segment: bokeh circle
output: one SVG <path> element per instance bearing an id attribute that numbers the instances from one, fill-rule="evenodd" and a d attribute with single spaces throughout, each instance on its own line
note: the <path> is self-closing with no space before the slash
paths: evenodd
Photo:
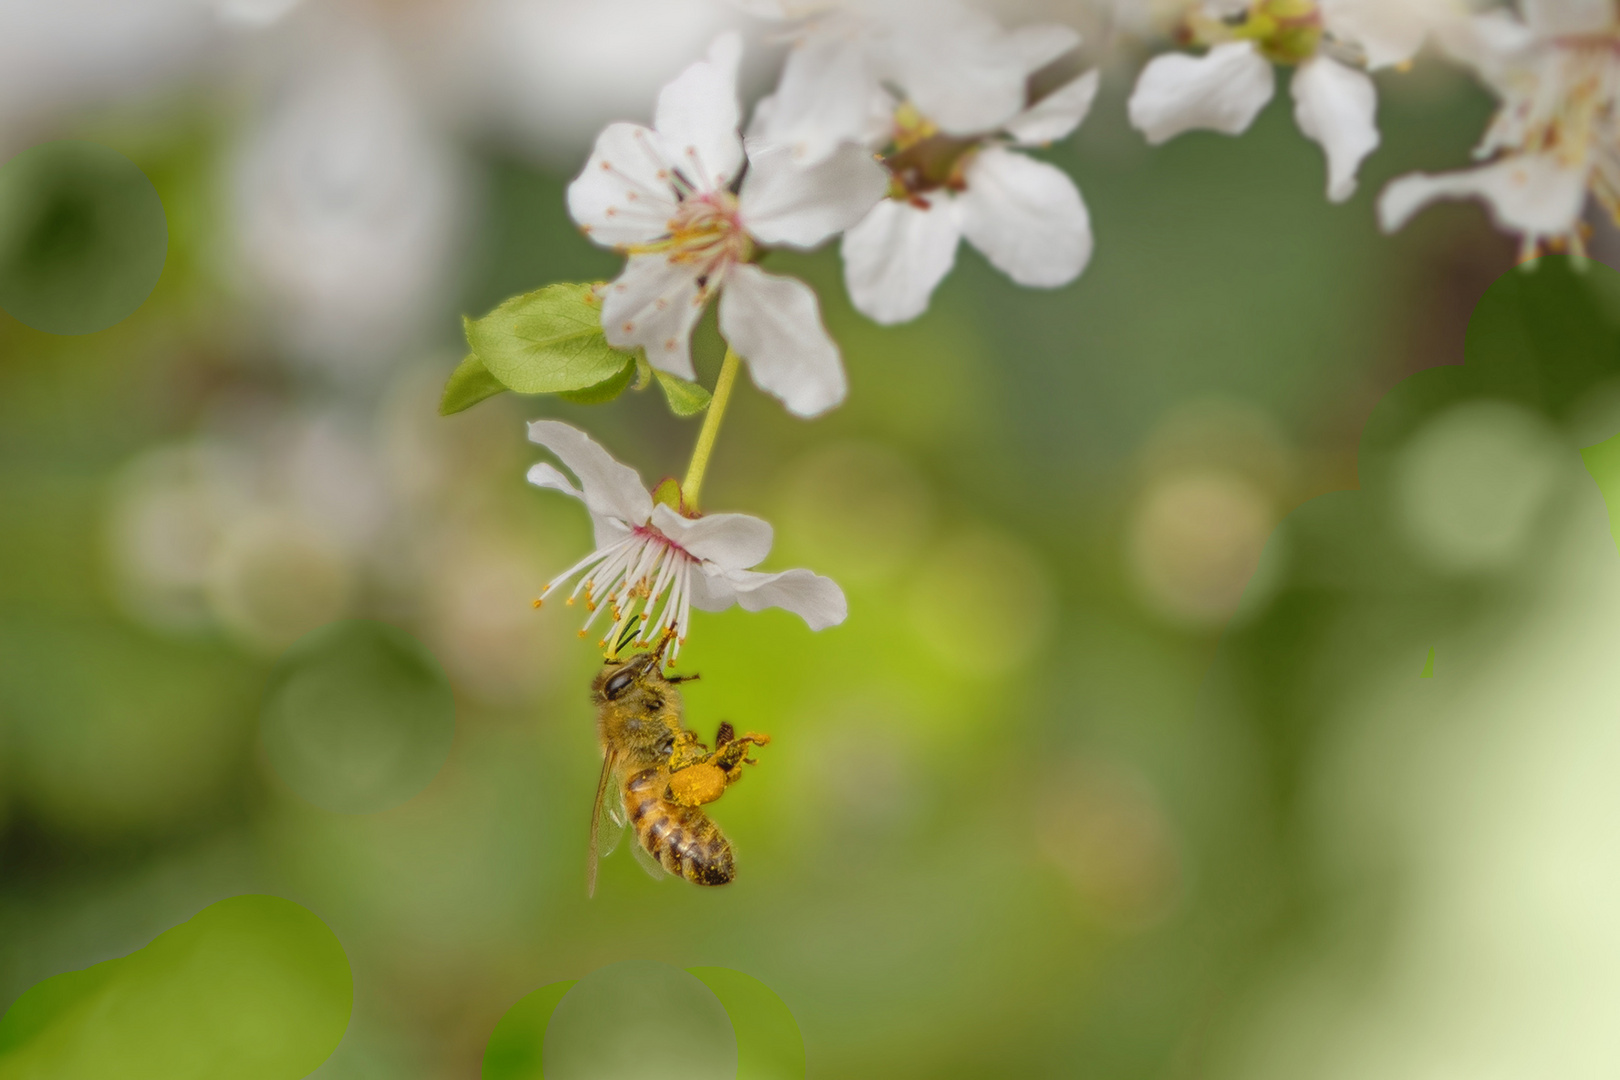
<path id="1" fill-rule="evenodd" d="M 39 144 L 12 157 L 0 169 L 0 306 L 18 320 L 38 330 L 67 335 L 94 333 L 122 321 L 140 307 L 156 285 L 167 257 L 168 231 L 163 205 L 151 182 L 138 166 L 116 151 L 96 143 L 69 140 Z"/>
<path id="2" fill-rule="evenodd" d="M 677 968 L 650 960 L 631 960 L 600 968 L 571 987 L 555 1008 L 546 1031 L 543 1052 L 543 1074 L 546 1080 L 614 1080 L 635 1076 L 656 1076 L 663 1080 L 735 1080 L 738 1074 L 738 1046 L 731 1020 L 715 993 L 698 978 Z"/>
<path id="3" fill-rule="evenodd" d="M 334 622 L 300 638 L 278 660 L 267 684 L 261 712 L 261 737 L 274 772 L 299 796 L 321 808 L 340 813 L 375 813 L 398 805 L 421 791 L 436 775 L 448 755 L 454 732 L 455 704 L 446 675 L 430 651 L 401 629 L 367 619 Z"/>

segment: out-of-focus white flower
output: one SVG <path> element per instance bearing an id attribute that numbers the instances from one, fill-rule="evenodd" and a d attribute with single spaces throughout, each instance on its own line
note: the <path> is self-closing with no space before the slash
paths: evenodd
<path id="1" fill-rule="evenodd" d="M 139 4 L 119 0 L 53 0 L 48 4 L 29 0 L 0 0 L 0 161 L 28 145 L 25 122 L 57 111 L 91 104 L 127 100 L 165 82 L 197 74 L 218 53 L 223 35 L 216 14 L 204 0 L 146 0 Z"/>
<path id="2" fill-rule="evenodd" d="M 617 122 L 601 133 L 588 164 L 568 190 L 569 212 L 595 241 L 630 255 L 625 271 L 605 290 L 601 323 L 611 345 L 643 348 L 652 365 L 689 380 L 695 377 L 690 355 L 690 334 L 710 296 L 720 292 L 719 326 L 728 343 L 749 366 L 754 382 L 799 415 L 814 416 L 840 403 L 848 390 L 839 350 L 822 325 L 814 291 L 798 280 L 766 273 L 750 262 L 757 243 L 809 249 L 855 222 L 881 197 L 886 182 L 881 169 L 861 148 L 849 146 L 813 167 L 799 166 L 786 148 L 741 141 L 736 81 L 741 39 L 728 33 L 715 41 L 708 58 L 689 67 L 660 93 L 654 128 Z"/>
<path id="3" fill-rule="evenodd" d="M 456 8 L 460 74 L 499 125 L 521 139 L 526 149 L 561 168 L 573 168 L 600 129 L 613 120 L 641 115 L 656 93 L 737 17 L 715 0 L 474 0 Z"/>
<path id="4" fill-rule="evenodd" d="M 1376 67 L 1408 61 L 1422 44 L 1432 20 L 1429 0 L 1416 0 L 1404 7 L 1387 0 L 1255 0 L 1251 3 L 1207 2 L 1189 14 L 1186 24 L 1195 40 L 1213 47 L 1201 58 L 1175 53 L 1158 56 L 1144 67 L 1128 105 L 1131 123 L 1156 145 L 1188 130 L 1205 129 L 1230 134 L 1243 133 L 1275 93 L 1274 63 L 1295 66 L 1291 87 L 1299 129 L 1324 149 L 1328 166 L 1327 196 L 1335 203 L 1353 195 L 1359 165 L 1379 144 L 1374 83 L 1352 63 Z"/>
<path id="5" fill-rule="evenodd" d="M 459 227 L 460 185 L 455 160 L 406 92 L 404 80 L 381 45 L 351 26 L 334 31 L 340 42 L 324 42 L 311 72 L 297 74 L 264 122 L 242 146 L 233 172 L 236 231 L 243 266 L 254 295 L 268 311 L 273 329 L 297 356 L 332 365 L 367 366 L 395 359 L 438 315 Z"/>
<path id="6" fill-rule="evenodd" d="M 866 142 L 874 98 L 885 94 L 885 84 L 899 85 L 913 105 L 945 134 L 965 137 L 1000 128 L 1024 107 L 1027 75 L 1077 46 L 1078 34 L 1066 27 L 1054 25 L 1030 26 L 1007 32 L 992 17 L 952 0 L 889 0 L 883 3 L 808 4 L 794 0 L 756 0 L 744 6 L 757 14 L 780 20 L 799 19 L 777 91 L 751 131 L 769 142 L 785 144 L 806 164 L 824 160 L 845 142 Z"/>
<path id="7" fill-rule="evenodd" d="M 1489 161 L 1477 168 L 1435 175 L 1416 173 L 1396 179 L 1384 190 L 1378 206 L 1383 229 L 1393 232 L 1433 200 L 1477 197 L 1485 201 L 1500 229 L 1521 235 L 1524 255 L 1533 255 L 1543 241 L 1567 242 L 1575 253 L 1584 251 L 1578 227 L 1588 190 L 1610 214 L 1620 220 L 1620 29 L 1613 0 L 1524 0 L 1521 19 L 1499 10 L 1475 16 L 1441 39 L 1448 51 L 1474 68 L 1503 102 L 1474 156 Z"/>
<path id="8" fill-rule="evenodd" d="M 232 436 L 154 449 L 131 462 L 114 486 L 109 526 L 110 560 L 118 593 L 132 617 L 157 628 L 182 631 L 220 625 L 250 647 L 274 652 L 307 631 L 348 612 L 394 511 L 374 457 L 339 416 L 265 417 L 232 416 Z"/>
<path id="9" fill-rule="evenodd" d="M 1095 96 L 1099 76 L 1092 70 L 1005 120 L 995 135 L 961 139 L 947 134 L 909 102 L 889 109 L 894 123 L 881 141 L 892 148 L 885 161 L 891 175 L 890 195 L 844 235 L 841 247 L 847 288 L 855 308 L 880 323 L 893 324 L 913 319 L 926 309 L 933 290 L 953 266 L 959 241 L 964 238 L 1018 284 L 1031 287 L 1057 287 L 1072 281 L 1084 269 L 1094 247 L 1089 215 L 1074 181 L 1060 169 L 1010 149 L 1046 144 L 1066 136 L 1081 123 Z"/>
<path id="10" fill-rule="evenodd" d="M 552 452 L 578 478 L 579 488 L 550 463 L 536 463 L 527 474 L 530 483 L 578 497 L 590 512 L 595 530 L 595 550 L 547 584 L 540 599 L 577 575 L 581 576 L 567 602 L 581 596 L 590 610 L 582 636 L 605 606 L 614 620 L 601 644 L 615 650 L 628 631 L 637 627 L 636 640 L 643 645 L 658 639 L 667 629 L 675 632 L 672 660 L 688 631 L 690 608 L 717 612 L 736 604 L 751 612 L 777 606 L 798 614 L 815 630 L 843 622 L 848 610 L 845 597 L 834 581 L 802 569 L 767 574 L 750 570 L 768 555 L 774 536 L 769 523 L 744 514 L 717 514 L 689 517 L 664 501 L 656 501 L 632 468 L 619 463 L 581 431 L 560 422 L 541 420 L 529 424 L 529 438 Z"/>

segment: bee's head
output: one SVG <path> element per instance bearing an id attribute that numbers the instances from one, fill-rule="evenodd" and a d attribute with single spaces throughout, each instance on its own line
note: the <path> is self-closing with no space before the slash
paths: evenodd
<path id="1" fill-rule="evenodd" d="M 662 669 L 662 649 L 623 657 L 607 659 L 592 683 L 592 701 L 599 706 L 611 703 L 619 710 L 633 714 L 657 715 L 672 705 L 679 710 L 679 694 L 674 685 L 682 678 L 666 676 Z"/>

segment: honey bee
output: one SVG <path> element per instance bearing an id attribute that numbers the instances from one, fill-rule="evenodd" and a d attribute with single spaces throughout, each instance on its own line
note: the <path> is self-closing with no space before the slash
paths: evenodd
<path id="1" fill-rule="evenodd" d="M 587 874 L 588 893 L 594 894 L 599 854 L 610 852 L 626 821 L 635 829 L 637 858 L 653 875 L 676 874 L 697 885 L 721 885 L 733 880 L 736 863 L 730 843 L 702 808 L 739 778 L 750 748 L 770 742 L 767 736 L 751 733 L 738 736 L 729 722 L 720 724 L 712 753 L 683 724 L 682 700 L 677 685 L 697 676 L 666 676 L 661 667 L 666 640 L 655 650 L 607 660 L 592 685 L 603 764 L 593 807 Z"/>

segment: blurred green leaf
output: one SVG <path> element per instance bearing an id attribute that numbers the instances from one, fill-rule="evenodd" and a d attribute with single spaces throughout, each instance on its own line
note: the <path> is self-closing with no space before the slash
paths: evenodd
<path id="1" fill-rule="evenodd" d="M 543 1080 L 542 1065 L 545 1032 L 558 1003 L 577 980 L 567 980 L 548 984 L 528 994 L 512 1006 L 496 1025 L 485 1048 L 482 1067 L 482 1080 Z"/>
<path id="2" fill-rule="evenodd" d="M 626 356 L 623 368 L 601 383 L 581 390 L 559 392 L 558 396 L 566 400 L 581 404 L 599 404 L 614 400 L 629 387 L 637 369 L 637 360 Z"/>
<path id="3" fill-rule="evenodd" d="M 250 1080 L 298 1080 L 331 1055 L 347 1028 L 353 1001 L 352 977 L 344 950 L 328 927 L 307 909 L 277 896 L 243 895 L 217 902 L 130 955 L 44 980 L 20 997 L 0 1020 L 0 1077 L 94 1078 L 112 1076 L 174 1080 L 228 1076 Z"/>
<path id="4" fill-rule="evenodd" d="M 685 969 L 715 992 L 733 1023 L 737 1042 L 739 1080 L 803 1080 L 806 1074 L 806 1057 L 802 1036 L 792 1012 L 776 992 L 756 978 L 731 968 L 708 966 Z"/>
<path id="5" fill-rule="evenodd" d="M 600 322 L 600 308 L 590 284 L 556 284 L 506 300 L 482 319 L 464 319 L 466 337 L 471 348 L 494 377 L 513 391 L 532 394 L 577 391 L 595 387 L 617 376 L 626 363 L 626 353 L 607 344 Z"/>
<path id="6" fill-rule="evenodd" d="M 710 405 L 711 393 L 695 382 L 691 382 L 658 369 L 654 368 L 654 373 L 674 415 L 681 417 L 689 417 L 705 410 Z"/>
<path id="7" fill-rule="evenodd" d="M 460 363 L 447 381 L 439 408 L 440 415 L 447 416 L 460 412 L 488 398 L 505 392 L 508 388 L 491 375 L 475 353 L 469 353 Z"/>

